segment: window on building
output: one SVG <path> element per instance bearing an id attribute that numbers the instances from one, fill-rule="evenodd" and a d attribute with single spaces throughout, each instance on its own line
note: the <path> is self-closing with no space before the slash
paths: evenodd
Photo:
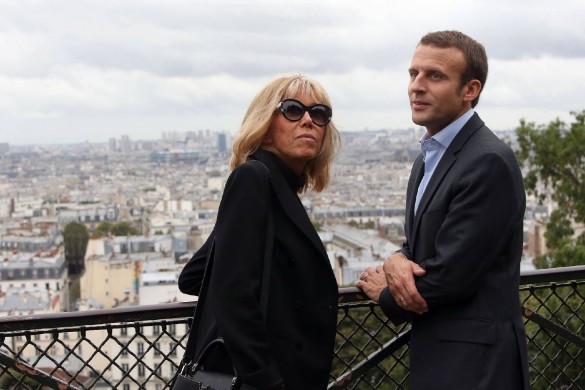
<path id="1" fill-rule="evenodd" d="M 121 366 L 123 372 L 126 373 L 129 371 L 129 364 L 127 363 L 122 363 Z"/>
<path id="2" fill-rule="evenodd" d="M 175 356 L 177 355 L 176 344 L 172 342 L 170 342 L 169 345 L 169 356 Z"/>
<path id="3" fill-rule="evenodd" d="M 175 335 L 176 333 L 176 325 L 174 324 L 170 324 L 169 327 L 169 331 L 171 335 Z"/>
<path id="4" fill-rule="evenodd" d="M 144 377 L 145 375 L 145 367 L 143 363 L 139 363 L 138 366 L 138 376 L 140 377 Z"/>
<path id="5" fill-rule="evenodd" d="M 120 335 L 125 336 L 127 335 L 127 328 L 123 327 L 124 328 L 120 328 Z"/>
<path id="6" fill-rule="evenodd" d="M 153 335 L 159 335 L 161 331 L 161 326 L 159 325 L 154 325 L 153 328 Z"/>
<path id="7" fill-rule="evenodd" d="M 160 348 L 161 348 L 160 346 L 160 342 L 156 342 L 154 345 L 154 356 L 159 356 L 161 355 Z"/>
<path id="8" fill-rule="evenodd" d="M 137 353 L 140 357 L 141 356 L 144 354 L 144 343 L 140 342 L 138 343 L 137 344 Z"/>
<path id="9" fill-rule="evenodd" d="M 130 385 L 128 384 L 123 384 L 123 390 L 130 390 Z"/>

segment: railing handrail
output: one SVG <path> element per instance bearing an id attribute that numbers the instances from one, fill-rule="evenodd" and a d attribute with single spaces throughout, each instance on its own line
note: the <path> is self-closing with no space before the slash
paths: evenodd
<path id="1" fill-rule="evenodd" d="M 528 270 L 521 273 L 520 280 L 520 285 L 526 285 L 544 283 L 549 283 L 561 281 L 585 279 L 585 265 L 580 265 L 576 266 L 573 266 L 533 270 Z"/>
<path id="2" fill-rule="evenodd" d="M 111 309 L 101 309 L 82 311 L 7 317 L 0 319 L 0 333 L 30 330 L 47 329 L 50 322 L 50 328 L 64 328 L 71 327 L 80 328 L 80 322 L 83 326 L 142 321 L 154 321 L 163 319 L 167 320 L 172 319 L 187 318 L 192 316 L 196 305 L 196 300 L 191 302 L 169 303 L 150 305 L 130 306 Z M 520 284 L 525 285 L 563 281 L 585 279 L 585 265 L 525 271 L 521 273 Z M 367 300 L 366 296 L 358 289 L 354 287 L 343 287 L 339 289 L 340 302 L 351 302 Z"/>

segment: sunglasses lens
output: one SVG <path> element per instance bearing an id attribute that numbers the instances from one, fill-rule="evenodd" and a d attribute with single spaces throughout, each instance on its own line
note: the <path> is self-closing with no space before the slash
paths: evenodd
<path id="1" fill-rule="evenodd" d="M 308 110 L 310 116 L 313 122 L 314 123 L 319 126 L 326 126 L 330 121 L 332 116 L 332 112 L 330 108 L 323 104 L 318 104 L 308 107 L 303 106 L 300 102 L 292 99 L 282 101 L 279 105 L 280 110 L 285 118 L 290 121 L 298 121 L 303 117 L 306 110 Z"/>
<path id="2" fill-rule="evenodd" d="M 316 105 L 311 108 L 309 113 L 314 123 L 319 126 L 323 126 L 330 122 L 332 113 L 328 106 L 322 105 Z"/>
<path id="3" fill-rule="evenodd" d="M 282 113 L 288 120 L 295 121 L 299 120 L 303 117 L 304 113 L 304 109 L 299 103 L 294 101 L 289 100 L 283 102 L 282 107 Z"/>

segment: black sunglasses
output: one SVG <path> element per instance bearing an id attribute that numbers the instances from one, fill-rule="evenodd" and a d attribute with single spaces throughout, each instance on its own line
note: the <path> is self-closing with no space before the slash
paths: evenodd
<path id="1" fill-rule="evenodd" d="M 290 121 L 295 122 L 301 120 L 307 110 L 313 123 L 318 126 L 326 126 L 331 121 L 332 115 L 332 109 L 326 105 L 322 104 L 316 104 L 311 106 L 307 106 L 295 99 L 285 99 L 279 103 L 277 107 L 285 118 Z"/>

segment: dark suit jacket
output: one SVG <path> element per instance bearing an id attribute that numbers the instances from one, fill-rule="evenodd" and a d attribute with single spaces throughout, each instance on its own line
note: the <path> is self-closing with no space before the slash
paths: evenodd
<path id="1" fill-rule="evenodd" d="M 428 312 L 420 316 L 401 309 L 387 289 L 381 293 L 380 302 L 382 309 L 395 324 L 412 320 L 411 349 L 411 383 L 414 390 L 490 389 L 529 389 L 528 379 L 525 336 L 519 300 L 519 273 L 523 242 L 523 220 L 525 208 L 525 193 L 521 173 L 516 159 L 510 148 L 488 129 L 475 113 L 454 139 L 440 161 L 425 191 L 416 214 L 414 208 L 416 193 L 424 172 L 422 155 L 414 162 L 407 190 L 406 240 L 400 252 L 426 269 L 426 275 L 416 279 L 417 289 L 428 304 Z"/>
<path id="2" fill-rule="evenodd" d="M 253 161 L 246 162 L 233 171 L 226 184 L 214 231 L 216 247 L 208 297 L 198 337 L 198 354 L 207 342 L 219 336 L 223 337 L 236 370 L 245 383 L 265 388 L 286 384 L 286 389 L 323 389 L 327 387 L 332 358 L 336 328 L 338 288 L 325 249 L 296 193 L 302 183 L 285 164 L 270 152 L 259 150 L 251 157 L 262 161 L 266 166 Z M 179 290 L 189 294 L 198 294 L 203 274 L 205 259 L 213 237 L 208 241 L 185 267 L 179 278 Z M 260 294 L 268 212 L 274 217 L 274 242 L 267 314 L 265 319 L 260 306 Z M 210 367 L 227 370 L 226 357 L 218 353 Z"/>

